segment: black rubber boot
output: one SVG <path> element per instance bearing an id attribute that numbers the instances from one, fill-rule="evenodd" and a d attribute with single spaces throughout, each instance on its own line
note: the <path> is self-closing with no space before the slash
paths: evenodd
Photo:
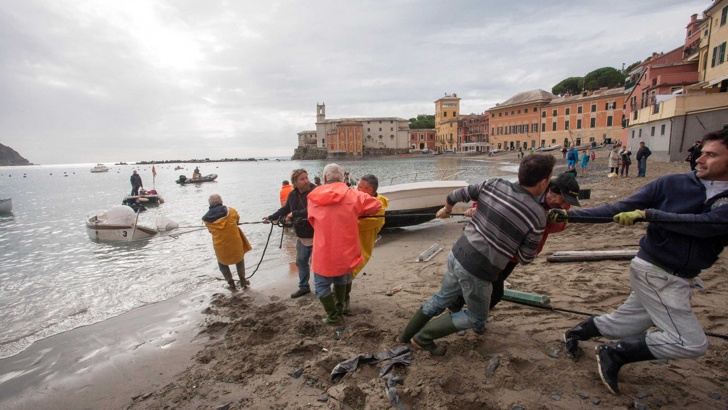
<path id="1" fill-rule="evenodd" d="M 395 341 L 399 343 L 410 343 L 411 339 L 416 334 L 430 321 L 431 317 L 426 315 L 420 307 L 410 320 L 403 331 L 396 337 Z"/>
<path id="2" fill-rule="evenodd" d="M 578 360 L 582 353 L 582 351 L 578 344 L 579 341 L 587 340 L 593 337 L 601 336 L 601 334 L 594 323 L 594 315 L 564 333 L 565 349 L 565 353 L 567 357 L 574 361 Z"/>
<path id="3" fill-rule="evenodd" d="M 614 394 L 619 394 L 618 381 L 618 373 L 621 367 L 625 364 L 656 359 L 646 344 L 645 334 L 640 335 L 630 336 L 612 344 L 603 344 L 596 347 L 599 374 L 606 387 Z"/>
<path id="4" fill-rule="evenodd" d="M 434 340 L 448 335 L 457 332 L 457 330 L 453 323 L 450 314 L 444 314 L 430 322 L 412 338 L 412 342 L 423 349 L 428 351 L 433 356 L 441 356 L 446 353 L 446 349 L 435 344 Z"/>
<path id="5" fill-rule="evenodd" d="M 350 305 L 350 295 L 352 287 L 352 283 L 350 283 L 346 285 L 346 295 L 344 304 L 343 315 L 350 315 L 349 307 Z"/>
<path id="6" fill-rule="evenodd" d="M 347 285 L 334 285 L 334 289 L 335 303 L 336 309 L 339 316 L 343 316 L 346 299 L 347 289 Z"/>
<path id="7" fill-rule="evenodd" d="M 325 324 L 338 324 L 341 320 L 338 312 L 336 308 L 336 300 L 334 294 L 329 294 L 329 295 L 320 299 L 321 302 L 326 312 L 327 317 L 321 320 Z"/>

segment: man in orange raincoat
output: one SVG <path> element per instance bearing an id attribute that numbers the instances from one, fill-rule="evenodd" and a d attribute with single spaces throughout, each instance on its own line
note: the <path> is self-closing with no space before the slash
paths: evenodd
<path id="1" fill-rule="evenodd" d="M 347 284 L 351 283 L 351 273 L 355 268 L 363 263 L 359 239 L 358 221 L 360 216 L 374 215 L 382 209 L 382 203 L 372 196 L 347 187 L 343 182 L 344 175 L 338 164 L 329 164 L 324 169 L 324 184 L 311 191 L 308 196 L 308 219 L 314 229 L 312 264 L 315 290 L 328 316 L 322 320 L 326 324 L 337 324 L 341 319 L 345 301 Z M 331 289 L 332 283 L 334 288 L 333 293 Z"/>
<path id="2" fill-rule="evenodd" d="M 209 210 L 202 218 L 208 230 L 212 235 L 213 245 L 218 262 L 218 266 L 226 280 L 231 290 L 237 290 L 229 266 L 235 263 L 241 288 L 246 288 L 250 283 L 245 278 L 244 254 L 253 248 L 242 231 L 238 226 L 239 215 L 234 208 L 224 206 L 220 195 L 214 194 L 209 197 Z"/>
<path id="3" fill-rule="evenodd" d="M 293 186 L 290 184 L 288 180 L 283 180 L 281 189 L 279 193 L 280 204 L 282 208 L 285 204 L 286 204 L 288 196 L 293 189 Z"/>

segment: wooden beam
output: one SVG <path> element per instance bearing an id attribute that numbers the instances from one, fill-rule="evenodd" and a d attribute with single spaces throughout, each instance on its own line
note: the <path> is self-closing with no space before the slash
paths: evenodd
<path id="1" fill-rule="evenodd" d="M 556 263 L 561 262 L 596 261 L 607 260 L 630 260 L 634 258 L 638 251 L 639 250 L 610 250 L 606 251 L 558 251 L 547 257 L 547 261 Z"/>

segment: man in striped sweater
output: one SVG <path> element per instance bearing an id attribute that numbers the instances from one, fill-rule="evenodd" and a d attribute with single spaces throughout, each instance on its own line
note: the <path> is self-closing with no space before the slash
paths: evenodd
<path id="1" fill-rule="evenodd" d="M 538 200 L 548 187 L 555 162 L 554 156 L 537 154 L 525 157 L 521 162 L 518 173 L 518 183 L 495 178 L 451 192 L 446 199 L 446 204 L 437 214 L 437 218 L 448 218 L 456 202 L 478 201 L 475 213 L 449 254 L 447 264 L 440 291 L 423 304 L 397 338 L 400 343 L 412 342 L 436 356 L 445 355 L 445 349 L 435 344 L 434 340 L 458 331 L 483 326 L 487 319 L 493 283 L 514 255 L 521 264 L 530 263 L 536 256 L 546 223 L 545 213 Z M 430 319 L 441 314 L 460 294 L 464 297 L 468 308 L 455 313 L 443 315 L 432 321 Z"/>

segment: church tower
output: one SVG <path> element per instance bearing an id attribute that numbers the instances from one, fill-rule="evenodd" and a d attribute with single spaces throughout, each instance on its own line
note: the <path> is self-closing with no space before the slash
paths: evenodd
<path id="1" fill-rule="evenodd" d="M 317 122 L 324 122 L 325 120 L 325 103 L 319 104 L 317 102 Z"/>

